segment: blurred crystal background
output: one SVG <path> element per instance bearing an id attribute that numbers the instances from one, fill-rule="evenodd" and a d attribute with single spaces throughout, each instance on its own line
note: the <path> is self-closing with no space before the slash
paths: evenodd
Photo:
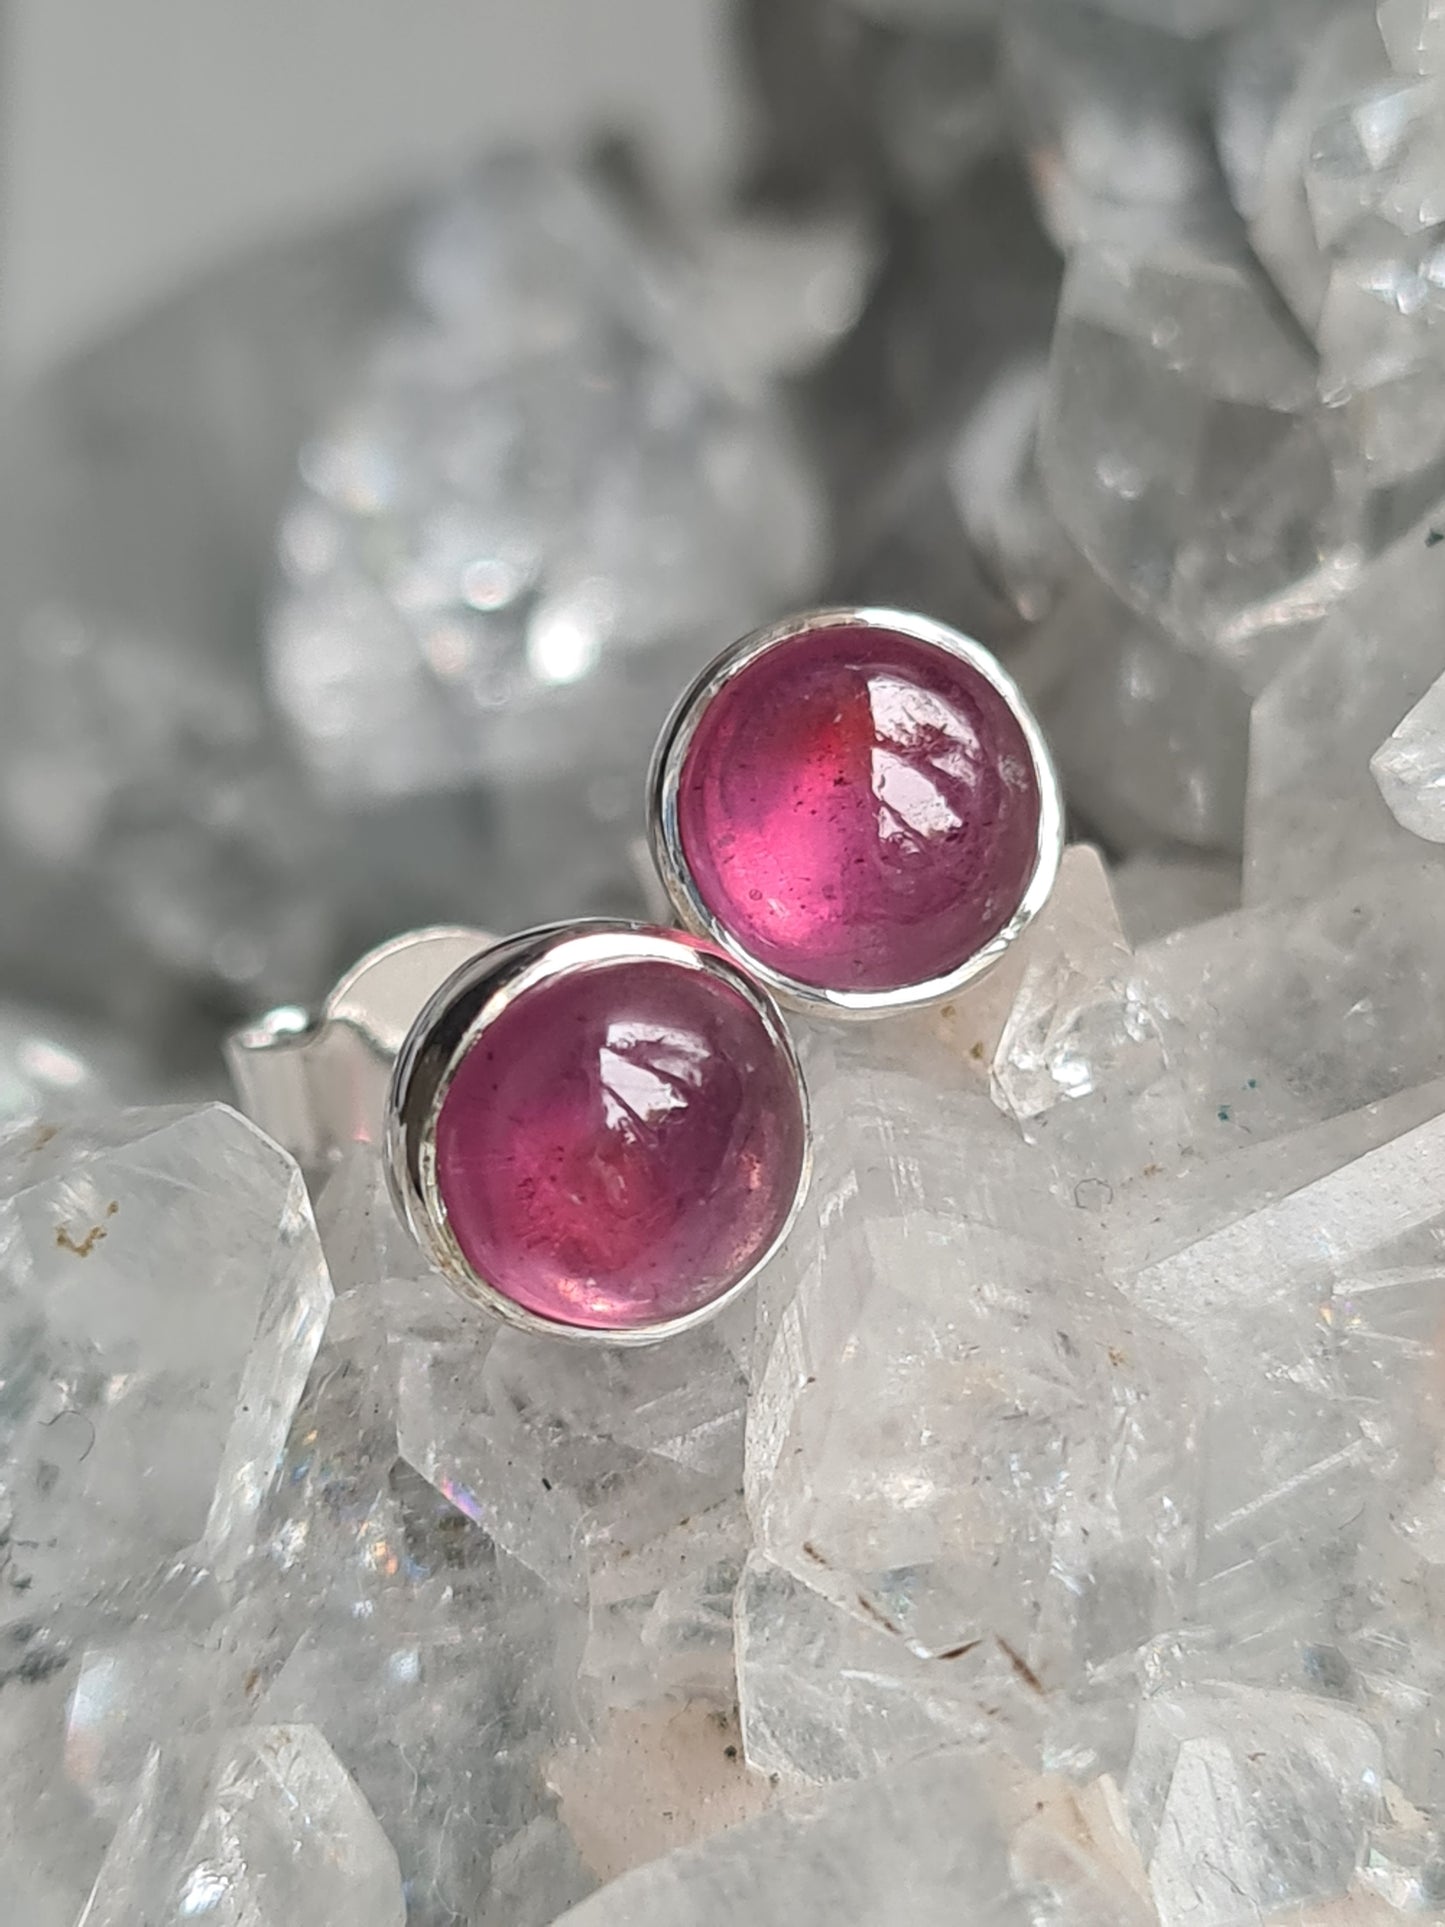
<path id="1" fill-rule="evenodd" d="M 36 0 L 8 20 L 0 536 L 0 1216 L 0 1889 L 22 1927 L 526 1926 L 841 1920 L 1030 1927 L 1365 1927 L 1445 1916 L 1445 338 L 1445 7 L 1406 0 L 679 0 L 267 10 Z M 598 1358 L 487 1326 L 428 1275 L 395 1226 L 370 1146 L 311 1176 L 219 1104 L 221 1033 L 267 1002 L 313 1000 L 366 943 L 429 920 L 500 928 L 647 901 L 635 845 L 651 735 L 689 671 L 755 621 L 830 598 L 902 603 L 958 623 L 1002 654 L 1042 713 L 1066 780 L 1074 841 L 1051 907 L 992 978 L 933 1017 L 802 1039 L 819 1122 L 819 1178 L 803 1224 L 748 1306 L 658 1351 Z"/>

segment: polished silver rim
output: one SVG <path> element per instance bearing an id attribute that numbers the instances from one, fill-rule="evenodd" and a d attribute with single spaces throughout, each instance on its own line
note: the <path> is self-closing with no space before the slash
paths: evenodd
<path id="1" fill-rule="evenodd" d="M 804 1201 L 812 1167 L 807 1091 L 792 1041 L 773 999 L 729 958 L 698 948 L 686 937 L 641 923 L 591 920 L 538 928 L 506 940 L 470 959 L 435 992 L 418 1016 L 396 1059 L 387 1109 L 385 1155 L 388 1179 L 398 1210 L 423 1249 L 459 1294 L 514 1326 L 594 1344 L 638 1347 L 702 1325 L 747 1290 L 784 1242 Z M 730 986 L 750 1005 L 791 1070 L 802 1111 L 805 1155 L 790 1210 L 776 1238 L 749 1271 L 717 1298 L 682 1317 L 622 1331 L 552 1321 L 517 1304 L 471 1266 L 452 1231 L 436 1177 L 436 1130 L 443 1104 L 460 1065 L 480 1038 L 521 995 L 545 982 L 573 972 L 619 961 L 659 961 L 714 977 Z"/>
<path id="2" fill-rule="evenodd" d="M 941 623 L 914 614 L 887 609 L 842 607 L 819 610 L 755 631 L 724 651 L 699 675 L 677 704 L 657 744 L 649 780 L 648 827 L 654 862 L 679 918 L 686 929 L 718 946 L 787 1006 L 814 1014 L 867 1019 L 934 1004 L 953 995 L 993 967 L 1046 903 L 1055 881 L 1064 844 L 1063 807 L 1059 781 L 1041 729 L 1012 679 L 984 646 Z M 946 975 L 883 991 L 843 991 L 824 988 L 789 977 L 750 953 L 704 902 L 683 850 L 678 809 L 681 781 L 688 750 L 709 704 L 720 691 L 765 653 L 808 634 L 846 625 L 895 632 L 938 648 L 966 662 L 1005 699 L 1019 723 L 1031 755 L 1040 798 L 1036 863 L 1016 913 L 992 940 Z"/>

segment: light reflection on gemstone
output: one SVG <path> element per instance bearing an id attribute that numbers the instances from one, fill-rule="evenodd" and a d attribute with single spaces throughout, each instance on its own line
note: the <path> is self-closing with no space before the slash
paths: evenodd
<path id="1" fill-rule="evenodd" d="M 769 1249 L 793 1209 L 804 1158 L 802 1100 L 791 1063 L 754 1008 L 728 983 L 687 965 L 648 959 L 591 966 L 525 990 L 483 1031 L 458 1069 L 442 1107 L 436 1134 L 436 1178 L 451 1232 L 480 1279 L 534 1315 L 591 1328 L 628 1329 L 682 1318 L 727 1293 Z"/>
<path id="2" fill-rule="evenodd" d="M 959 968 L 1007 924 L 1023 900 L 1036 864 L 1042 795 L 1024 730 L 1004 697 L 975 666 L 936 643 L 843 620 L 779 640 L 712 695 L 689 744 L 679 783 L 678 818 L 683 854 L 703 904 L 748 956 L 797 983 L 844 991 L 889 990 L 943 976 Z"/>

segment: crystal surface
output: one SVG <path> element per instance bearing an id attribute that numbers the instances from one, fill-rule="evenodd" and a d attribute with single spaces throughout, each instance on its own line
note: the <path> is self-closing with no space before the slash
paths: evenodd
<path id="1" fill-rule="evenodd" d="M 37 1927 L 74 1920 L 123 1794 L 166 1716 L 157 1709 L 156 1688 L 221 1608 L 222 1595 L 254 1552 L 261 1514 L 280 1484 L 282 1451 L 333 1295 L 309 1205 L 294 1164 L 234 1113 L 213 1107 L 20 1125 L 0 1146 L 4 1260 L 0 1263 L 4 1558 L 0 1563 L 0 1735 L 16 1776 L 7 1789 L 0 1853 L 7 1890 L 22 1895 Z M 209 1681 L 205 1665 L 189 1666 L 192 1693 Z"/>
<path id="2" fill-rule="evenodd" d="M 674 958 L 613 959 L 559 974 L 518 994 L 472 1045 L 449 1084 L 436 1124 L 435 1177 L 447 1224 L 475 1274 L 527 1312 L 565 1326 L 617 1331 L 665 1324 L 713 1305 L 761 1263 L 786 1226 L 804 1176 L 806 1121 L 796 1073 L 784 1049 L 734 983 Z"/>
<path id="3" fill-rule="evenodd" d="M 287 1443 L 284 1473 L 264 1516 L 257 1551 L 219 1635 L 246 1709 L 270 1723 L 315 1723 L 370 1805 L 401 1861 L 410 1923 L 449 1927 L 509 1920 L 506 1886 L 528 1862 L 528 1840 L 548 1833 L 555 1804 L 546 1786 L 545 1760 L 575 1729 L 577 1668 L 585 1627 L 571 1589 L 548 1584 L 398 1457 L 405 1344 L 424 1331 L 456 1339 L 459 1307 L 400 1231 L 373 1152 L 367 1147 L 329 1179 L 317 1209 L 340 1296 Z M 526 1905 L 540 1924 L 588 1890 L 592 1882 L 560 1839 L 539 1867 Z M 544 1472 L 519 1458 L 514 1473 L 545 1504 Z"/>
<path id="4" fill-rule="evenodd" d="M 296 1921 L 343 1918 L 359 1927 L 405 1927 L 406 1907 L 395 1853 L 359 1791 L 314 1727 L 258 1726 L 203 1748 L 196 1742 L 174 1754 L 151 1753 L 80 1920 L 80 1927 L 129 1927 L 141 1920 L 163 1927 L 199 1918 L 234 1927 L 292 1927 Z"/>
<path id="5" fill-rule="evenodd" d="M 1253 713 L 1246 832 L 1245 899 L 1326 891 L 1340 875 L 1419 852 L 1420 847 L 1390 812 L 1371 776 L 1371 758 L 1396 725 L 1426 694 L 1440 673 L 1438 609 L 1445 554 L 1435 535 L 1435 517 L 1427 516 L 1370 565 L 1353 591 L 1332 611 L 1310 643 L 1257 700 Z"/>
<path id="6" fill-rule="evenodd" d="M 1071 260 L 1060 305 L 1042 433 L 1043 473 L 1055 514 L 1092 565 L 1124 601 L 1209 652 L 1249 665 L 1256 679 L 1268 672 L 1257 658 L 1278 659 L 1278 638 L 1337 596 L 1357 555 L 1350 494 L 1339 473 L 1349 454 L 1317 398 L 1313 361 L 1234 238 L 1206 232 L 1169 234 L 1159 242 L 1103 243 L 1078 249 Z"/>
<path id="7" fill-rule="evenodd" d="M 1116 848 L 1128 851 L 1169 840 L 1205 850 L 1237 851 L 1242 839 L 1250 712 L 1249 698 L 1238 665 L 1215 655 L 1181 650 L 1168 631 L 1124 605 L 1100 580 L 1078 578 L 1031 636 L 1031 665 L 1042 683 L 1037 705 L 1069 795 L 1085 821 Z"/>
<path id="8" fill-rule="evenodd" d="M 1125 1792 L 1136 1841 L 1145 1858 L 1162 1927 L 1216 1927 L 1344 1895 L 1363 1856 L 1366 1831 L 1380 1808 L 1382 1765 L 1378 1740 L 1364 1721 L 1348 1710 L 1289 1695 L 1236 1689 L 1166 1695 L 1145 1702 Z"/>
<path id="9" fill-rule="evenodd" d="M 1445 676 L 1431 685 L 1371 758 L 1371 770 L 1380 793 L 1397 822 L 1414 834 L 1432 842 L 1445 842 Z"/>
<path id="10" fill-rule="evenodd" d="M 1132 960 L 1107 872 L 1096 850 L 1074 845 L 1068 852 L 1056 902 L 1051 903 L 1049 921 L 1028 945 L 992 1061 L 993 1094 L 1002 1107 L 1024 1118 L 1048 1109 L 1058 1086 L 1071 1083 L 1066 1069 L 1068 1016 L 1077 1006 L 1090 1004 L 1104 984 L 1113 985 L 1132 971 Z M 1080 1064 L 1079 1095 L 1087 1081 L 1087 1066 Z"/>
<path id="11" fill-rule="evenodd" d="M 219 1106 L 196 1111 L 129 1112 L 112 1124 L 25 1127 L 0 1148 L 0 1191 L 3 1195 L 6 1513 L 11 1545 L 4 1598 L 6 1618 L 45 1616 L 79 1593 L 83 1600 L 144 1577 L 192 1549 L 222 1576 L 233 1574 L 252 1544 L 259 1510 L 277 1476 L 282 1446 L 325 1324 L 332 1291 L 304 1188 L 294 1164 L 237 1115 Z"/>
<path id="12" fill-rule="evenodd" d="M 67 1700 L 73 1678 L 60 1640 L 48 1641 L 38 1651 L 33 1640 L 12 1630 L 4 1636 L 5 1670 L 0 1696 L 0 1876 L 17 1918 L 39 1927 L 73 1927 L 107 1844 L 107 1832 L 66 1776 L 58 1742 L 65 1725 Z"/>
<path id="13" fill-rule="evenodd" d="M 1433 67 L 1438 27 L 1426 8 L 1390 2 L 1380 9 L 1378 28 L 1365 9 L 1337 8 L 1334 18 L 1294 11 L 1308 40 L 1298 46 L 1292 84 L 1275 104 L 1251 207 L 1253 244 L 1318 344 L 1320 396 L 1347 422 L 1372 482 L 1387 485 L 1433 470 L 1445 449 L 1445 387 L 1441 383 L 1439 249 L 1442 206 L 1436 185 L 1445 139 L 1445 105 Z"/>
<path id="14" fill-rule="evenodd" d="M 1128 1285 L 1129 1294 L 1197 1343 L 1215 1388 L 1202 1444 L 1205 1471 L 1196 1616 L 1241 1640 L 1267 1623 L 1288 1628 L 1292 1613 L 1326 1642 L 1338 1604 L 1321 1587 L 1322 1574 L 1372 1567 L 1371 1528 L 1412 1451 L 1409 1402 L 1422 1396 L 1432 1350 L 1431 1303 L 1439 1282 L 1433 1256 L 1439 1218 L 1437 1187 L 1445 1144 L 1438 1114 L 1241 1215 L 1186 1247 L 1143 1268 Z M 1255 1365 L 1244 1367 L 1238 1350 L 1241 1325 L 1253 1333 Z M 1319 1225 L 1331 1226 L 1329 1245 L 1321 1248 Z"/>
<path id="15" fill-rule="evenodd" d="M 401 1451 L 449 1500 L 563 1597 L 593 1591 L 594 1628 L 624 1598 L 653 1605 L 666 1579 L 685 1580 L 667 1554 L 684 1550 L 691 1532 L 706 1542 L 706 1521 L 735 1496 L 740 1481 L 745 1385 L 727 1338 L 730 1313 L 721 1325 L 677 1336 L 662 1347 L 612 1352 L 581 1351 L 544 1336 L 508 1330 L 491 1335 L 484 1354 L 468 1324 L 402 1329 L 395 1338 Z M 718 1517 L 722 1559 L 732 1534 Z"/>
<path id="16" fill-rule="evenodd" d="M 824 1917 L 842 1907 L 860 1918 L 906 1918 L 922 1927 L 957 1921 L 961 1902 L 980 1927 L 1024 1927 L 1030 1917 L 1011 1877 L 1000 1838 L 967 1761 L 946 1755 L 888 1776 L 837 1788 L 808 1805 L 782 1809 L 627 1875 L 564 1917 L 568 1927 L 663 1927 L 684 1919 L 704 1927 L 734 1919 L 740 1909 L 765 1927 Z"/>
<path id="17" fill-rule="evenodd" d="M 557 167 L 522 157 L 494 162 L 417 225 L 407 254 L 408 308 L 373 349 L 353 399 L 312 440 L 302 457 L 302 487 L 283 521 L 282 580 L 266 641 L 271 688 L 320 781 L 355 803 L 475 787 L 480 772 L 526 784 L 541 768 L 584 767 L 593 782 L 640 768 L 671 691 L 717 644 L 808 589 L 817 564 L 817 513 L 809 480 L 781 427 L 688 363 L 662 269 L 599 190 Z"/>
<path id="18" fill-rule="evenodd" d="M 1076 556 L 1047 504 L 1038 470 L 1037 434 L 1045 371 L 1042 360 L 1026 350 L 1004 361 L 973 407 L 964 411 L 946 458 L 947 497 L 957 512 L 962 531 L 991 583 L 1018 615 L 1032 624 L 1044 617 L 1076 571 Z M 996 639 L 1004 629 L 996 616 L 978 627 Z"/>
<path id="19" fill-rule="evenodd" d="M 708 914 L 746 955 L 797 983 L 845 992 L 891 990 L 946 976 L 985 948 L 1016 915 L 1038 866 L 1043 787 L 1025 731 L 1005 695 L 977 668 L 941 644 L 884 627 L 843 622 L 810 628 L 780 641 L 738 669 L 700 712 L 680 767 L 677 803 L 678 836 L 691 883 Z"/>
<path id="20" fill-rule="evenodd" d="M 590 1552 L 588 1637 L 582 1660 L 583 1675 L 610 1707 L 655 1706 L 660 1691 L 690 1708 L 730 1712 L 737 1694 L 734 1604 L 752 1534 L 736 1486 L 728 1497 L 684 1514 L 639 1544 L 594 1534 Z M 742 1416 L 740 1407 L 732 1424 L 731 1470 L 740 1468 Z"/>
<path id="21" fill-rule="evenodd" d="M 1211 157 L 1201 124 L 1202 78 L 1198 51 L 1139 18 L 1127 20 L 1128 2 L 1112 10 L 1077 4 L 1077 0 L 1014 0 L 1002 13 L 1000 47 L 1003 78 L 1022 131 L 1022 143 L 1045 225 L 1064 251 L 1103 237 L 1165 231 L 1181 213 L 1208 199 L 1211 188 Z M 1210 0 L 1191 9 L 1199 17 L 1210 11 Z"/>
<path id="22" fill-rule="evenodd" d="M 1445 901 L 1433 858 L 1345 879 L 1316 900 L 1249 908 L 1148 944 L 1125 966 L 1116 961 L 1091 975 L 1075 962 L 1097 944 L 1097 924 L 1065 927 L 1056 971 L 1061 1000 L 1053 1007 L 1033 989 L 1034 1016 L 1019 1034 L 1022 1051 L 997 1051 L 991 1069 L 996 1098 L 1075 1175 L 1117 1185 L 1170 1174 L 1152 1208 L 1163 1211 L 1188 1171 L 1396 1096 L 1441 1074 L 1445 1060 L 1429 992 Z"/>
<path id="23" fill-rule="evenodd" d="M 43 1117 L 99 1111 L 116 1101 L 134 1103 L 154 1094 L 154 1077 L 145 1070 L 138 1054 L 119 1035 L 39 1007 L 7 1001 L 0 1004 L 0 1130 L 7 1131 L 25 1122 L 39 1125 Z"/>
<path id="24" fill-rule="evenodd" d="M 797 1253 L 798 1294 L 778 1312 L 749 1411 L 748 1494 L 762 1553 L 900 1651 L 958 1673 L 956 1690 L 997 1711 L 997 1660 L 1048 1712 L 1127 1666 L 1127 1654 L 1176 1611 L 1190 1552 L 1192 1367 L 1108 1287 L 1095 1246 L 1097 1222 L 1082 1200 L 1057 1196 L 1047 1152 L 1024 1145 L 976 1090 L 934 1091 L 926 1114 L 917 1108 L 918 1074 L 864 1063 L 813 1071 L 822 1151 L 808 1238 Z"/>
<path id="25" fill-rule="evenodd" d="M 1363 90 L 1390 81 L 1391 73 L 1378 30 L 1367 9 L 1323 4 L 1312 9 L 1302 6 L 1286 14 L 1279 84 L 1263 115 L 1261 150 L 1252 191 L 1240 201 L 1249 220 L 1250 242 L 1280 291 L 1311 334 L 1318 327 L 1331 271 L 1313 216 L 1309 183 L 1320 130 L 1336 115 L 1347 115 Z M 1242 63 L 1235 73 L 1245 75 L 1248 66 Z"/>
<path id="26" fill-rule="evenodd" d="M 405 210 L 225 267 L 9 409 L 0 468 L 0 1115 L 0 1286 L 0 1892 L 23 1927 L 142 1918 L 351 1919 L 430 1927 L 831 1917 L 1055 1927 L 1397 1927 L 1445 1909 L 1445 1465 L 1440 1258 L 1445 1212 L 1445 883 L 1434 825 L 1440 725 L 1442 58 L 1436 0 L 738 0 L 749 60 L 744 194 L 702 209 L 619 142 L 586 167 L 503 159 Z M 633 905 L 642 759 L 655 719 L 705 655 L 815 591 L 841 604 L 921 608 L 995 648 L 1052 737 L 1075 836 L 1050 901 L 996 968 L 935 1011 L 845 1030 L 791 1019 L 814 1093 L 816 1192 L 791 1242 L 708 1328 L 641 1351 L 571 1346 L 497 1324 L 433 1275 L 396 1220 L 373 1146 L 311 1171 L 321 1248 L 291 1166 L 224 1112 L 106 1119 L 251 1004 L 309 994 L 368 941 L 444 917 L 494 928 Z"/>

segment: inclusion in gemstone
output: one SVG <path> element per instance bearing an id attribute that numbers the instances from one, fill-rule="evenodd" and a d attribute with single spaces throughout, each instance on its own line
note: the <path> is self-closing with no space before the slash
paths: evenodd
<path id="1" fill-rule="evenodd" d="M 785 633 L 728 677 L 703 703 L 678 773 L 676 812 L 682 863 L 703 909 L 742 954 L 792 984 L 831 992 L 886 993 L 937 982 L 959 972 L 1009 926 L 1024 903 L 1039 867 L 1046 780 L 1015 702 L 970 655 L 919 635 L 843 617 Z"/>
<path id="2" fill-rule="evenodd" d="M 804 1100 L 792 1055 L 741 990 L 705 964 L 630 957 L 577 965 L 521 990 L 477 1036 L 453 1075 L 435 1126 L 435 1181 L 450 1230 L 469 1267 L 493 1290 L 535 1316 L 564 1325 L 619 1332 L 668 1325 L 720 1300 L 759 1264 L 787 1226 L 806 1165 Z M 703 957 L 703 948 L 671 934 L 666 941 Z"/>

